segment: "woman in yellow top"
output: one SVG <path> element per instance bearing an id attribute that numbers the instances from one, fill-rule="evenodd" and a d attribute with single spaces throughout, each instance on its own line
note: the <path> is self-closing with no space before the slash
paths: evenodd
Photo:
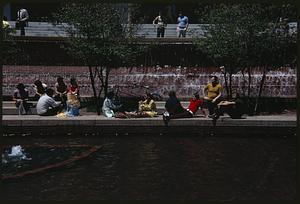
<path id="1" fill-rule="evenodd" d="M 152 100 L 152 96 L 150 93 L 146 93 L 144 101 L 140 101 L 139 104 L 139 109 L 136 113 L 136 111 L 132 112 L 126 112 L 125 110 L 125 116 L 128 118 L 135 118 L 150 117 L 154 117 L 158 114 L 156 109 L 156 105 L 153 99 Z"/>
<path id="2" fill-rule="evenodd" d="M 208 108 L 209 112 L 209 117 L 211 117 L 214 113 L 216 106 L 217 108 L 217 103 L 220 101 L 223 90 L 222 86 L 221 85 L 218 80 L 218 77 L 216 76 L 212 76 L 211 78 L 211 82 L 207 84 L 208 85 L 204 88 L 203 93 L 205 96 L 204 98 Z"/>
<path id="3" fill-rule="evenodd" d="M 141 101 L 139 105 L 139 113 L 141 117 L 153 117 L 157 115 L 156 105 L 153 99 L 152 100 L 152 95 L 149 93 L 147 93 L 144 101 Z"/>

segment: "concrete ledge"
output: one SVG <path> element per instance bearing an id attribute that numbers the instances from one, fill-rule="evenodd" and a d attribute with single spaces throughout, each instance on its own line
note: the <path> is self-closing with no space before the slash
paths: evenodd
<path id="1" fill-rule="evenodd" d="M 157 136 L 178 136 L 182 137 L 189 136 L 199 136 L 204 137 L 213 136 L 226 137 L 224 136 L 235 137 L 264 137 L 268 136 L 273 137 L 294 137 L 296 134 L 296 115 L 251 116 L 244 119 L 232 119 L 227 116 L 220 117 L 215 128 L 210 118 L 198 117 L 182 119 L 175 119 L 170 121 L 168 126 L 165 126 L 161 116 L 154 118 L 135 118 L 129 119 L 107 118 L 103 116 L 92 115 L 88 116 L 82 116 L 70 118 L 59 118 L 55 116 L 49 116 L 45 117 L 36 115 L 5 115 L 2 116 L 3 138 L 8 142 L 14 141 L 15 138 L 24 142 L 29 137 L 44 137 L 49 140 L 57 138 L 60 142 L 63 138 L 72 136 L 79 137 L 94 136 L 98 137 L 115 136 L 133 136 L 137 137 L 142 135 Z"/>
<path id="2" fill-rule="evenodd" d="M 39 126 L 49 127 L 53 126 L 58 127 L 62 126 L 63 127 L 80 127 L 84 126 L 95 127 L 105 127 L 109 126 L 114 127 L 122 126 L 131 127 L 165 127 L 161 116 L 153 118 L 135 118 L 127 119 L 111 118 L 107 118 L 103 116 L 92 115 L 67 118 L 59 118 L 55 116 L 49 116 L 45 117 L 36 115 L 23 115 L 19 116 L 15 115 L 4 115 L 2 123 L 4 128 L 7 127 L 41 127 Z M 284 116 L 280 115 L 276 116 L 249 116 L 244 119 L 232 119 L 227 116 L 221 116 L 217 122 L 217 127 L 282 127 L 284 128 L 289 127 L 296 128 L 296 115 L 288 116 Z M 170 127 L 174 126 L 183 127 L 212 127 L 212 121 L 210 118 L 198 117 L 193 118 L 189 118 L 175 119 L 170 121 L 168 126 Z"/>

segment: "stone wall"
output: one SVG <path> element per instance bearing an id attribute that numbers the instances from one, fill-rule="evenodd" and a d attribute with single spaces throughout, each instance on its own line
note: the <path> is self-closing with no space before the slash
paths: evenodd
<path id="1" fill-rule="evenodd" d="M 111 88 L 118 86 L 120 91 L 121 95 L 132 96 L 140 96 L 147 90 L 157 93 L 166 98 L 167 94 L 170 90 L 175 90 L 180 98 L 189 98 L 195 92 L 203 89 L 208 82 L 210 74 L 219 76 L 221 84 L 225 84 L 223 78 L 218 68 L 212 67 L 165 67 L 134 67 L 128 68 L 122 67 L 111 71 L 109 82 Z M 69 84 L 70 77 L 75 77 L 79 83 L 81 95 L 92 95 L 92 89 L 90 83 L 88 68 L 75 66 L 11 66 L 5 65 L 3 68 L 3 95 L 11 95 L 16 85 L 21 82 L 28 86 L 31 95 L 34 94 L 32 87 L 33 82 L 38 79 L 47 84 L 48 86 L 53 88 L 57 77 L 59 75 L 64 77 L 66 83 Z M 267 73 L 265 85 L 261 96 L 270 97 L 296 98 L 296 70 L 289 68 L 281 68 L 276 71 L 271 71 Z M 243 76 L 241 73 L 233 74 L 233 88 L 241 92 L 248 88 L 243 86 L 244 82 L 248 83 L 248 79 L 247 75 Z M 262 75 L 258 68 L 252 68 L 252 75 L 251 92 L 254 97 L 257 93 Z"/>

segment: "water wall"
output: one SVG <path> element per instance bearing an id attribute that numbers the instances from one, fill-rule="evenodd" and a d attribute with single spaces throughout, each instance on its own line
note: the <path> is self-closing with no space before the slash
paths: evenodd
<path id="1" fill-rule="evenodd" d="M 118 86 L 122 95 L 132 96 L 141 95 L 147 90 L 157 93 L 166 98 L 167 94 L 170 90 L 175 90 L 180 98 L 189 98 L 195 92 L 203 89 L 209 81 L 209 76 L 214 75 L 218 76 L 224 87 L 224 77 L 218 68 L 214 67 L 158 67 L 133 67 L 127 68 L 123 67 L 111 70 L 109 82 L 111 88 Z M 47 84 L 48 86 L 53 88 L 56 81 L 57 76 L 63 76 L 67 84 L 69 84 L 69 80 L 72 76 L 76 78 L 80 87 L 81 96 L 92 95 L 92 88 L 90 84 L 89 73 L 87 67 L 69 66 L 9 66 L 5 65 L 3 68 L 3 88 L 2 86 L 3 95 L 12 95 L 16 85 L 21 82 L 28 86 L 28 90 L 30 91 L 30 95 L 35 95 L 32 86 L 34 81 L 38 79 Z M 296 98 L 296 70 L 288 67 L 283 67 L 267 73 L 262 95 L 264 97 Z M 247 72 L 244 75 L 240 72 L 233 75 L 233 89 L 237 90 L 241 93 L 247 90 L 248 78 Z M 251 95 L 256 96 L 258 92 L 262 76 L 262 71 L 258 68 L 251 68 L 252 75 L 251 84 Z"/>

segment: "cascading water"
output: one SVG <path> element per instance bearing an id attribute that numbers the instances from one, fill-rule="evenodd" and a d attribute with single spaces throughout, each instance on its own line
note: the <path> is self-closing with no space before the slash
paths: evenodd
<path id="1" fill-rule="evenodd" d="M 199 91 L 201 95 L 203 89 L 209 81 L 209 76 L 214 75 L 218 76 L 224 87 L 224 78 L 219 68 L 213 67 L 172 67 L 168 66 L 160 67 L 122 67 L 111 70 L 109 78 L 109 86 L 111 88 L 117 85 L 121 88 L 120 93 L 129 93 L 128 96 L 137 95 L 141 96 L 145 94 L 146 89 L 142 88 L 138 88 L 138 86 L 149 86 L 150 92 L 154 92 L 166 98 L 170 90 L 175 90 L 179 98 L 188 98 L 192 96 L 194 92 Z M 88 72 L 86 67 L 53 67 L 29 66 L 22 69 L 17 66 L 4 66 L 3 75 L 3 86 L 2 90 L 4 95 L 11 95 L 15 89 L 15 85 L 21 81 L 25 84 L 31 85 L 35 79 L 39 79 L 44 82 L 50 87 L 54 86 L 57 75 L 62 75 L 66 80 L 71 77 L 76 77 L 80 87 L 81 95 L 93 95 Z M 271 97 L 296 98 L 296 68 L 283 67 L 275 70 L 267 71 L 266 77 L 262 92 L 262 97 Z M 244 75 L 240 72 L 233 74 L 232 79 L 232 88 L 237 90 L 241 93 L 247 90 L 248 80 L 248 73 L 245 71 Z M 258 92 L 262 76 L 262 68 L 251 68 L 251 82 L 250 86 L 251 90 L 250 96 L 256 97 Z M 34 95 L 34 91 L 32 87 L 28 87 L 30 95 Z M 96 88 L 100 83 L 96 77 Z M 134 89 L 128 85 L 137 84 Z M 31 70 L 26 72 L 26 69 Z M 22 76 L 21 80 L 19 76 Z"/>
<path id="2" fill-rule="evenodd" d="M 10 153 L 7 151 L 3 154 L 2 155 L 2 164 L 5 164 L 11 162 L 15 162 L 25 160 L 31 160 L 31 158 L 28 158 L 25 153 L 25 151 L 20 145 L 16 145 L 11 148 Z"/>

